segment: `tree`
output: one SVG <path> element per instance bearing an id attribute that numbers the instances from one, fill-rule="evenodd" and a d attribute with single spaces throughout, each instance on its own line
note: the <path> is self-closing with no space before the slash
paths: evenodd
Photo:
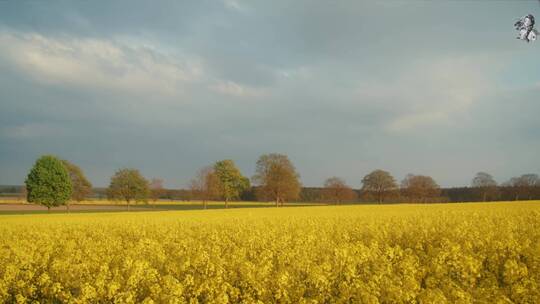
<path id="1" fill-rule="evenodd" d="M 156 200 L 157 201 L 165 192 L 163 185 L 163 179 L 157 178 L 152 178 L 149 184 L 150 194 L 151 199 L 153 202 L 155 207 Z"/>
<path id="2" fill-rule="evenodd" d="M 482 172 L 478 172 L 471 182 L 471 186 L 477 189 L 478 192 L 483 201 L 486 201 L 487 197 L 490 196 L 493 198 L 496 194 L 498 189 L 497 188 L 497 183 L 489 173 Z"/>
<path id="3" fill-rule="evenodd" d="M 530 199 L 533 197 L 534 193 L 540 186 L 540 177 L 536 174 L 524 174 L 519 177 L 515 177 L 511 178 L 508 182 L 503 185 L 510 188 L 514 194 L 515 200 L 524 199 Z"/>
<path id="4" fill-rule="evenodd" d="M 228 202 L 239 198 L 242 192 L 250 187 L 249 183 L 249 179 L 245 178 L 241 173 L 232 160 L 223 160 L 215 163 L 213 167 L 215 174 L 219 178 L 220 182 L 220 192 L 221 196 L 225 201 L 225 208 L 228 208 Z"/>
<path id="5" fill-rule="evenodd" d="M 47 207 L 49 212 L 51 207 L 58 206 L 65 204 L 70 198 L 73 190 L 69 174 L 67 170 L 59 159 L 51 155 L 46 155 L 39 158 L 34 165 L 25 181 L 27 192 L 27 201 L 33 203 L 37 203 Z"/>
<path id="6" fill-rule="evenodd" d="M 520 177 L 523 196 L 524 198 L 529 199 L 529 200 L 533 198 L 534 194 L 540 185 L 540 179 L 538 175 L 536 174 L 525 174 Z"/>
<path id="7" fill-rule="evenodd" d="M 426 202 L 428 198 L 438 197 L 440 194 L 440 189 L 439 185 L 435 182 L 433 178 L 429 176 L 418 175 L 408 174 L 402 182 L 401 186 L 405 194 L 410 199 L 418 199 L 422 201 L 422 202 Z"/>
<path id="8" fill-rule="evenodd" d="M 110 184 L 107 191 L 107 194 L 110 199 L 117 200 L 125 200 L 127 205 L 127 209 L 129 212 L 131 201 L 140 202 L 140 201 L 144 202 L 148 199 L 149 193 L 149 188 L 148 181 L 142 176 L 138 170 L 125 168 L 117 171 L 111 178 Z"/>
<path id="9" fill-rule="evenodd" d="M 92 190 L 92 186 L 85 176 L 80 168 L 76 165 L 66 160 L 62 160 L 63 165 L 64 165 L 68 172 L 73 188 L 71 199 L 72 200 L 79 202 L 83 200 L 90 194 Z M 69 200 L 68 202 L 66 202 L 68 213 L 70 209 Z"/>
<path id="10" fill-rule="evenodd" d="M 299 197 L 298 200 L 304 202 L 310 202 L 325 201 L 324 193 L 325 189 L 324 188 L 316 187 L 302 187 L 300 191 Z M 356 196 L 356 191 L 355 194 Z"/>
<path id="11" fill-rule="evenodd" d="M 374 170 L 374 171 L 365 176 L 362 180 L 363 185 L 362 190 L 364 192 L 369 192 L 374 193 L 379 203 L 383 202 L 385 198 L 392 191 L 398 188 L 395 180 L 389 172 L 382 170 Z"/>
<path id="12" fill-rule="evenodd" d="M 516 201 L 519 200 L 520 192 L 520 178 L 518 177 L 512 177 L 510 180 L 502 184 L 508 194 L 512 196 Z"/>
<path id="13" fill-rule="evenodd" d="M 286 155 L 274 153 L 270 154 L 262 155 L 257 162 L 256 167 L 256 173 L 253 178 L 253 180 L 258 186 L 258 197 L 262 199 L 270 199 L 274 200 L 277 208 L 281 203 L 282 207 L 286 200 L 290 200 L 297 199 L 300 193 L 301 185 L 298 174 L 295 168 Z"/>
<path id="14" fill-rule="evenodd" d="M 339 204 L 344 201 L 348 201 L 352 200 L 356 198 L 356 193 L 346 183 L 342 178 L 336 177 L 332 177 L 325 180 L 324 187 L 322 191 L 322 195 L 323 199 Z"/>
<path id="15" fill-rule="evenodd" d="M 197 198 L 202 200 L 204 209 L 207 209 L 207 200 L 218 199 L 220 195 L 220 182 L 218 177 L 215 173 L 213 167 L 210 166 L 202 168 L 197 174 L 196 177 L 191 180 L 190 185 L 191 192 L 193 197 Z"/>

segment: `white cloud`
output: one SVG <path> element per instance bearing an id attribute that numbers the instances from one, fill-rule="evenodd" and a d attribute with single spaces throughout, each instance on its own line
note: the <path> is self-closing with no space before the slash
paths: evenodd
<path id="1" fill-rule="evenodd" d="M 243 12 L 247 9 L 246 8 L 244 5 L 240 4 L 240 2 L 236 0 L 223 0 L 223 2 L 225 6 L 226 7 L 233 10 Z"/>
<path id="2" fill-rule="evenodd" d="M 250 87 L 248 86 L 239 84 L 235 82 L 229 81 L 219 81 L 217 84 L 210 86 L 210 89 L 221 94 L 242 98 L 258 98 L 266 95 L 268 93 L 263 89 Z"/>
<path id="3" fill-rule="evenodd" d="M 286 69 L 274 69 L 268 68 L 271 70 L 279 77 L 283 79 L 289 80 L 294 79 L 307 79 L 312 76 L 312 72 L 311 72 L 309 67 L 305 66 L 300 66 L 302 67 L 298 67 Z"/>
<path id="4" fill-rule="evenodd" d="M 19 125 L 13 126 L 3 127 L 0 132 L 4 136 L 10 138 L 18 139 L 22 139 L 37 138 L 64 135 L 66 134 L 66 130 L 60 126 L 47 123 L 27 123 Z"/>
<path id="5" fill-rule="evenodd" d="M 39 82 L 62 85 L 70 85 L 86 87 L 93 89 L 106 89 L 138 94 L 145 93 L 171 96 L 181 93 L 185 84 L 199 80 L 204 74 L 199 60 L 192 58 L 179 61 L 150 49 L 123 45 L 111 41 L 95 39 L 64 37 L 48 37 L 33 33 L 23 33 L 4 31 L 0 33 L 0 56 Z"/>
<path id="6" fill-rule="evenodd" d="M 412 131 L 421 128 L 440 125 L 450 126 L 458 123 L 476 101 L 487 93 L 490 86 L 490 70 L 482 61 L 463 58 L 447 58 L 433 61 L 428 63 L 424 62 L 413 67 L 399 74 L 388 77 L 388 82 L 384 84 L 378 83 L 365 83 L 359 94 L 361 99 L 367 102 L 375 102 L 389 113 L 391 119 L 385 123 L 386 130 L 393 133 Z"/>

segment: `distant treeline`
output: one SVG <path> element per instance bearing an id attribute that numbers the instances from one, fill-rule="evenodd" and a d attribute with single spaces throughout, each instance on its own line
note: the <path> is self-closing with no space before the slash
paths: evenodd
<path id="1" fill-rule="evenodd" d="M 201 200 L 205 209 L 208 201 L 224 201 L 226 209 L 229 201 L 273 201 L 277 208 L 287 202 L 316 202 L 336 204 L 356 202 L 401 203 L 410 202 L 423 203 L 481 201 L 540 200 L 540 178 L 538 174 L 532 173 L 514 177 L 503 183 L 498 184 L 491 174 L 479 171 L 472 179 L 469 187 L 441 188 L 431 176 L 409 173 L 399 183 L 389 171 L 377 169 L 365 175 L 361 181 L 361 188 L 354 189 L 342 178 L 335 176 L 328 177 L 321 187 L 303 187 L 300 175 L 287 155 L 275 153 L 261 155 L 257 161 L 255 171 L 251 178 L 245 176 L 231 159 L 220 160 L 199 169 L 191 180 L 187 189 L 165 189 L 163 179 L 156 177 L 150 179 L 145 177 L 136 168 L 122 168 L 113 173 L 108 188 L 95 188 L 85 176 L 83 170 L 75 164 L 51 155 L 44 155 L 37 159 L 25 182 L 26 186 L 0 186 L 0 195 L 11 195 L 28 201 L 42 204 L 48 207 L 65 204 L 69 207 L 69 202 L 87 199 L 108 199 L 125 201 L 128 209 L 131 202 L 154 202 L 158 200 Z"/>
<path id="2" fill-rule="evenodd" d="M 535 200 L 540 200 L 540 186 L 526 187 L 498 186 L 492 190 L 495 194 L 485 199 L 491 201 Z M 465 202 L 484 201 L 481 189 L 473 187 L 452 187 L 450 188 L 441 188 L 439 197 L 430 198 L 427 202 Z M 321 187 L 302 187 L 298 201 L 301 202 L 314 202 L 329 203 L 324 194 L 325 188 Z M 164 189 L 158 198 L 162 200 L 179 200 L 183 201 L 200 200 L 190 189 Z M 0 197 L 19 198 L 23 192 L 24 186 L 18 185 L 0 185 Z M 356 198 L 345 201 L 348 202 L 374 202 L 374 194 L 360 189 L 352 189 L 356 194 Z M 399 203 L 409 201 L 407 197 L 402 194 L 399 189 L 388 195 L 385 201 L 387 203 Z M 251 187 L 240 195 L 240 201 L 257 201 L 256 190 L 257 187 Z M 88 199 L 107 199 L 107 188 L 98 187 L 93 189 Z"/>

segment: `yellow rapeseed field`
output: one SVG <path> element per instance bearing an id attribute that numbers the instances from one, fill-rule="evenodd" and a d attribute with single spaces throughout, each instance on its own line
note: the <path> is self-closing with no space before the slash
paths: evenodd
<path id="1" fill-rule="evenodd" d="M 306 207 L 190 211 L 122 213 L 27 215 L 0 215 L 0 301 L 7 303 L 59 303 L 389 303 L 540 303 L 540 202 L 518 203 Z"/>

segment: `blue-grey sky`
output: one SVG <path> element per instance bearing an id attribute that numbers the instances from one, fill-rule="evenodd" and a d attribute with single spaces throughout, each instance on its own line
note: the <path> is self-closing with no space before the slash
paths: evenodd
<path id="1" fill-rule="evenodd" d="M 80 165 L 94 185 L 105 186 L 116 168 L 138 167 L 146 177 L 164 177 L 167 187 L 184 187 L 199 168 L 221 159 L 233 159 L 247 176 L 252 176 L 257 158 L 264 153 L 276 152 L 287 154 L 299 170 L 304 186 L 320 186 L 328 176 L 341 176 L 356 188 L 364 175 L 377 168 L 388 170 L 400 181 L 407 173 L 432 175 L 441 186 L 468 185 L 475 172 L 488 171 L 500 182 L 523 173 L 540 173 L 540 41 L 528 44 L 515 38 L 514 21 L 529 12 L 540 17 L 539 1 L 244 1 L 240 0 L 188 1 L 4 1 L 0 2 L 0 184 L 21 184 L 36 158 L 42 154 L 54 154 Z"/>

